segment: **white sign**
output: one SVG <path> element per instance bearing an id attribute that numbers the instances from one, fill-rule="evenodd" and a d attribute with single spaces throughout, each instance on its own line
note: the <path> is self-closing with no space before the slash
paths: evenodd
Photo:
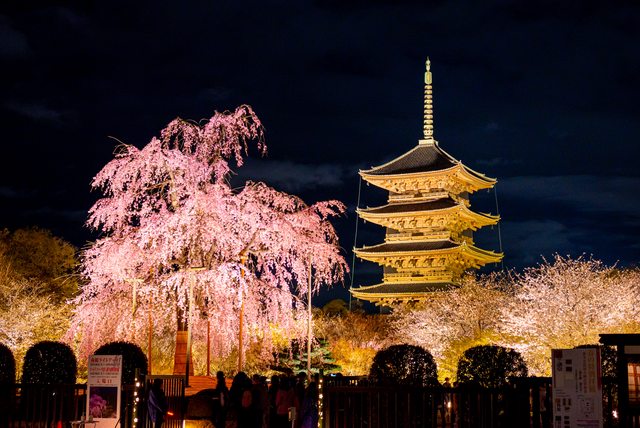
<path id="1" fill-rule="evenodd" d="M 88 395 L 86 417 L 88 419 L 92 419 L 97 422 L 96 428 L 107 427 L 111 428 L 115 426 L 120 417 L 121 384 L 122 372 L 122 355 L 93 355 L 89 357 L 88 368 L 87 397 Z"/>
<path id="2" fill-rule="evenodd" d="M 552 392 L 553 408 L 553 428 L 602 428 L 603 424 L 601 369 L 600 350 L 596 348 L 584 348 L 582 349 L 566 349 L 552 350 L 552 376 L 553 388 Z"/>

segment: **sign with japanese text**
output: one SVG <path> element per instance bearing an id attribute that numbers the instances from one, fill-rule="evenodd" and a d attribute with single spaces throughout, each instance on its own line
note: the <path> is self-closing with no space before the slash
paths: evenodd
<path id="1" fill-rule="evenodd" d="M 601 368 L 600 350 L 596 348 L 585 348 L 581 349 L 564 349 L 552 350 L 552 376 L 553 428 L 602 428 L 603 422 Z"/>
<path id="2" fill-rule="evenodd" d="M 88 396 L 86 418 L 91 419 L 97 422 L 96 428 L 115 426 L 120 417 L 121 382 L 122 374 L 122 355 L 93 355 L 89 357 L 88 368 L 87 394 Z"/>

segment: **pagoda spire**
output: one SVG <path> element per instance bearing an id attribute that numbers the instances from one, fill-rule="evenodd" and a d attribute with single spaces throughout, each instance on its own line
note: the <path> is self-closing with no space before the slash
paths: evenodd
<path id="1" fill-rule="evenodd" d="M 433 111 L 432 88 L 432 74 L 430 70 L 430 61 L 427 56 L 426 64 L 424 98 L 424 121 L 423 130 L 425 143 L 433 143 Z"/>

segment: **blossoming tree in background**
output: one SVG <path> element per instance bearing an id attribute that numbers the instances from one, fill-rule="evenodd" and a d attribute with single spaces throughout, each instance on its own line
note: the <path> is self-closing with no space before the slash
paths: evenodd
<path id="1" fill-rule="evenodd" d="M 556 255 L 552 262 L 545 262 L 534 268 L 527 268 L 520 274 L 515 274 L 512 279 L 514 294 L 501 309 L 502 319 L 503 344 L 516 349 L 523 355 L 532 374 L 549 376 L 551 372 L 551 349 L 571 348 L 581 345 L 598 343 L 600 333 L 636 333 L 640 331 L 640 273 L 636 270 L 620 270 L 604 265 L 601 261 L 583 258 L 571 259 Z"/>
<path id="2" fill-rule="evenodd" d="M 438 365 L 438 373 L 441 378 L 447 377 L 455 378 L 458 360 L 465 351 L 474 346 L 490 344 L 496 341 L 500 323 L 500 308 L 508 297 L 503 290 L 505 286 L 498 275 L 475 276 L 467 275 L 460 287 L 434 296 L 414 308 L 404 308 L 394 313 L 392 317 L 394 328 L 399 337 L 399 341 L 424 347 L 433 355 Z"/>
<path id="3" fill-rule="evenodd" d="M 517 350 L 524 357 L 530 374 L 536 376 L 551 376 L 551 349 L 570 348 L 587 344 L 597 344 L 601 333 L 640 333 L 640 272 L 636 269 L 618 269 L 604 265 L 600 260 L 555 256 L 552 261 L 545 261 L 536 267 L 526 269 L 522 272 L 472 276 L 466 277 L 461 287 L 434 297 L 417 307 L 393 312 L 392 323 L 399 343 L 405 342 L 421 346 L 430 351 L 437 362 L 440 377 L 455 377 L 458 360 L 467 349 L 482 345 L 499 345 Z"/>
<path id="4" fill-rule="evenodd" d="M 20 376 L 25 353 L 34 344 L 41 341 L 56 341 L 68 330 L 71 306 L 65 302 L 77 291 L 77 279 L 71 274 L 76 264 L 75 249 L 71 244 L 53 235 L 50 231 L 35 228 L 13 230 L 0 230 L 0 342 L 10 348 L 14 356 L 18 375 Z"/>
<path id="5" fill-rule="evenodd" d="M 170 322 L 183 329 L 186 321 L 191 323 L 196 340 L 205 336 L 207 321 L 211 326 L 213 349 L 218 354 L 225 354 L 237 346 L 240 314 L 243 309 L 245 345 L 257 340 L 262 341 L 266 352 L 269 348 L 271 328 L 300 336 L 304 333 L 296 319 L 296 309 L 307 294 L 310 274 L 314 293 L 323 284 L 332 284 L 342 279 L 347 267 L 339 251 L 336 233 L 327 219 L 344 211 L 343 205 L 337 201 L 321 202 L 308 206 L 299 198 L 273 189 L 263 183 L 248 182 L 240 188 L 232 188 L 229 182 L 231 160 L 241 167 L 250 140 L 257 140 L 258 151 L 265 154 L 260 121 L 249 106 L 240 106 L 234 112 L 218 113 L 202 125 L 179 119 L 174 120 L 142 149 L 127 145 L 121 147 L 114 158 L 94 178 L 92 186 L 105 194 L 90 210 L 88 225 L 102 232 L 102 237 L 83 253 L 83 271 L 88 279 L 79 296 L 69 335 L 79 340 L 81 355 L 87 355 L 101 343 L 117 339 L 135 340 L 144 344 L 149 323 L 158 333 Z"/>

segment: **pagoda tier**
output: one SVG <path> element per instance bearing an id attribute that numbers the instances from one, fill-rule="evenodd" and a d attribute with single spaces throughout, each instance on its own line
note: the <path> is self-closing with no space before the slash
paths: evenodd
<path id="1" fill-rule="evenodd" d="M 408 303 L 421 301 L 449 291 L 454 288 L 450 282 L 439 282 L 427 283 L 424 282 L 420 283 L 383 283 L 370 286 L 364 286 L 351 290 L 352 295 L 356 298 L 369 301 L 377 305 L 391 305 L 403 303 Z"/>
<path id="2" fill-rule="evenodd" d="M 481 267 L 489 263 L 498 263 L 502 258 L 502 254 L 477 248 L 473 244 L 473 232 L 483 227 L 498 223 L 499 217 L 470 210 L 469 194 L 481 189 L 491 189 L 497 181 L 472 170 L 441 149 L 433 136 L 432 94 L 430 64 L 428 60 L 425 78 L 424 139 L 420 140 L 417 146 L 395 159 L 380 166 L 360 171 L 361 177 L 366 181 L 389 192 L 388 204 L 382 206 L 356 210 L 360 218 L 386 228 L 385 243 L 353 249 L 359 258 L 376 263 L 384 267 L 382 283 L 370 286 L 363 286 L 349 290 L 354 297 L 382 305 L 412 302 L 427 299 L 457 287 L 464 272 Z"/>
<path id="3" fill-rule="evenodd" d="M 374 262 L 380 265 L 397 270 L 404 276 L 408 275 L 433 280 L 434 273 L 438 273 L 438 277 L 450 274 L 449 279 L 454 281 L 466 270 L 472 268 L 478 268 L 488 263 L 495 263 L 501 260 L 502 254 L 480 249 L 465 242 L 460 243 L 450 240 L 441 240 L 439 241 L 417 241 L 387 242 L 372 246 L 366 246 L 355 250 L 356 255 L 362 259 Z M 385 280 L 389 275 L 385 271 Z"/>
<path id="4" fill-rule="evenodd" d="M 359 173 L 364 180 L 376 186 L 387 190 L 392 193 L 401 194 L 403 198 L 423 197 L 436 192 L 442 192 L 452 195 L 459 195 L 463 193 L 472 193 L 478 190 L 492 188 L 497 180 L 485 176 L 467 167 L 440 148 L 436 140 L 421 140 L 417 146 L 405 154 L 383 165 L 367 170 L 361 170 Z M 394 200 L 394 195 L 390 195 L 390 200 Z M 395 199 L 400 199 L 398 195 Z"/>
<path id="5" fill-rule="evenodd" d="M 467 205 L 450 197 L 431 200 L 401 203 L 393 203 L 378 207 L 362 209 L 357 210 L 358 215 L 365 220 L 388 228 L 387 240 L 406 239 L 445 238 L 454 237 L 463 239 L 462 233 L 467 230 L 476 230 L 482 227 L 495 224 L 499 221 L 499 217 L 481 213 L 477 213 L 469 209 Z"/>

